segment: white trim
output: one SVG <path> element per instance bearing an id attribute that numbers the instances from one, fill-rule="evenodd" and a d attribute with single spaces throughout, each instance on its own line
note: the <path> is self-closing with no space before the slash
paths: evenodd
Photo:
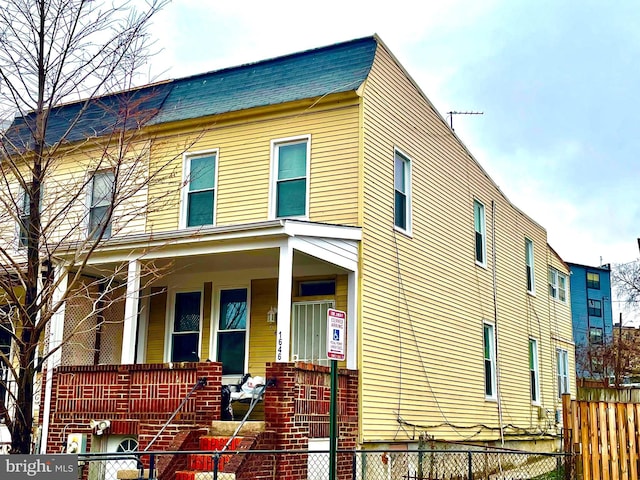
<path id="1" fill-rule="evenodd" d="M 335 226 L 288 219 L 280 219 L 271 221 L 231 226 L 215 227 L 199 230 L 200 235 L 194 236 L 192 230 L 167 232 L 168 233 L 134 235 L 127 237 L 125 241 L 109 240 L 102 244 L 87 261 L 88 265 L 130 260 L 136 248 L 143 251 L 136 259 L 148 259 L 171 258 L 178 256 L 216 253 L 279 247 L 284 239 L 295 236 L 324 237 L 336 240 L 361 240 L 362 232 L 360 227 Z M 59 256 L 64 256 L 64 252 L 59 252 Z"/>
<path id="2" fill-rule="evenodd" d="M 43 423 L 41 435 L 40 451 L 41 455 L 47 453 L 48 434 L 51 411 L 53 369 L 61 363 L 62 353 L 60 348 L 48 358 L 45 385 L 45 391 L 44 410 L 42 415 Z M 49 351 L 61 345 L 64 332 L 64 322 L 66 302 L 62 302 L 59 307 L 54 313 L 49 324 Z M 62 299 L 67 288 L 69 271 L 67 267 L 58 265 L 54 271 L 54 284 L 58 283 L 53 293 L 52 305 L 56 305 Z"/>
<path id="3" fill-rule="evenodd" d="M 496 350 L 495 327 L 495 323 L 483 320 L 482 340 L 483 376 L 482 386 L 484 394 L 485 400 L 496 401 L 498 400 L 497 391 L 497 361 Z M 489 359 L 492 368 L 491 375 L 491 383 L 492 395 L 486 395 L 486 372 L 485 361 L 487 360 L 484 353 L 485 347 L 485 326 L 490 327 L 489 337 L 490 341 L 489 348 Z"/>
<path id="4" fill-rule="evenodd" d="M 394 229 L 408 236 L 412 236 L 412 164 L 413 162 L 410 156 L 408 155 L 398 147 L 394 146 L 393 165 L 393 173 L 392 177 L 393 183 L 393 223 Z M 402 193 L 406 196 L 406 228 L 403 228 L 396 225 L 395 220 L 395 162 L 398 155 L 402 158 L 406 166 L 405 175 L 404 179 L 405 183 L 406 191 Z"/>
<path id="5" fill-rule="evenodd" d="M 487 267 L 487 242 L 486 219 L 486 209 L 484 203 L 475 197 L 473 200 L 473 210 L 474 232 L 474 257 L 476 265 L 477 265 L 486 269 Z M 478 261 L 476 256 L 475 233 L 481 233 L 482 237 L 482 262 Z M 475 206 L 476 204 L 480 205 L 482 214 L 481 221 L 481 232 L 477 232 L 475 226 L 475 215 L 476 211 Z"/>
<path id="6" fill-rule="evenodd" d="M 210 357 L 211 360 L 218 361 L 218 340 L 221 300 L 221 292 L 224 290 L 233 290 L 244 289 L 247 293 L 246 325 L 244 329 L 223 330 L 223 332 L 245 331 L 245 356 L 243 364 L 243 371 L 239 374 L 232 374 L 224 375 L 225 381 L 237 376 L 239 381 L 243 375 L 248 372 L 249 354 L 249 341 L 251 318 L 251 290 L 250 283 L 223 284 L 219 284 L 212 293 L 211 325 L 210 330 L 211 337 L 209 345 Z"/>
<path id="7" fill-rule="evenodd" d="M 346 360 L 348 369 L 358 369 L 358 337 L 359 333 L 357 327 L 359 323 L 357 318 L 358 312 L 358 268 L 348 274 L 347 310 L 347 356 Z"/>
<path id="8" fill-rule="evenodd" d="M 133 260 L 129 262 L 128 267 L 126 293 L 121 356 L 121 364 L 135 364 L 136 342 L 136 338 L 138 319 L 139 293 L 140 285 L 140 271 L 141 267 L 139 261 Z"/>
<path id="9" fill-rule="evenodd" d="M 280 245 L 278 275 L 277 320 L 275 361 L 281 363 L 290 361 L 291 311 L 292 297 L 291 299 L 292 286 L 293 264 L 293 249 L 287 240 Z"/>
<path id="10" fill-rule="evenodd" d="M 529 381 L 530 387 L 530 394 L 531 404 L 537 406 L 541 405 L 540 390 L 540 379 L 539 356 L 539 351 L 538 340 L 533 337 L 528 337 L 528 353 L 527 357 L 528 363 Z M 535 393 L 531 388 L 531 367 L 529 364 L 533 360 L 533 370 L 535 377 Z M 533 359 L 531 359 L 529 357 L 531 353 L 531 343 L 532 341 L 534 346 L 533 353 Z M 535 394 L 535 399 L 531 398 Z"/>
<path id="11" fill-rule="evenodd" d="M 271 159 L 270 164 L 271 168 L 270 177 L 269 208 L 269 219 L 286 218 L 309 219 L 309 213 L 310 191 L 311 134 L 274 139 L 271 140 L 270 145 Z M 306 154 L 306 160 L 305 173 L 306 177 L 305 198 L 305 214 L 291 217 L 277 217 L 277 205 L 278 163 L 279 157 L 276 153 L 277 147 L 284 144 L 299 143 L 306 142 L 307 149 Z"/>
<path id="12" fill-rule="evenodd" d="M 201 361 L 202 347 L 203 324 L 204 306 L 204 285 L 201 284 L 197 287 L 191 287 L 169 288 L 167 298 L 167 306 L 165 318 L 165 349 L 164 356 L 165 362 L 172 362 L 173 342 L 176 296 L 179 293 L 200 293 L 200 318 L 198 336 L 198 348 L 197 355 Z"/>
<path id="13" fill-rule="evenodd" d="M 149 321 L 150 303 L 151 291 L 148 286 L 142 293 L 142 297 L 138 300 L 143 303 L 139 311 L 139 320 L 137 338 L 138 339 L 136 347 L 136 358 L 139 363 L 146 363 L 147 342 Z"/>
<path id="14" fill-rule="evenodd" d="M 218 185 L 219 159 L 219 148 L 211 149 L 183 153 L 182 176 L 182 184 L 180 198 L 179 225 L 179 229 L 191 229 L 200 228 L 203 226 L 197 226 L 187 227 L 187 213 L 189 186 L 190 182 L 189 177 L 190 173 L 191 159 L 199 157 L 215 156 L 214 161 L 214 178 L 213 219 L 212 227 L 216 225 L 216 220 Z"/>

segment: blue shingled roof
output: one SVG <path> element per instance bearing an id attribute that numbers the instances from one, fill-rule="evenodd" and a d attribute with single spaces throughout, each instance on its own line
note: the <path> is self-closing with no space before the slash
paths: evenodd
<path id="1" fill-rule="evenodd" d="M 135 108 L 136 114 L 131 116 L 126 123 L 126 128 L 135 128 L 141 119 L 145 125 L 155 125 L 288 102 L 355 90 L 364 82 L 372 66 L 377 44 L 376 38 L 372 36 L 262 61 L 151 85 L 125 92 L 92 99 L 78 122 L 64 138 L 65 142 L 73 142 L 110 133 L 114 128 L 123 126 L 122 113 L 125 108 Z M 51 112 L 46 139 L 48 144 L 54 144 L 63 137 L 71 122 L 77 117 L 85 102 L 77 102 L 57 107 Z M 17 117 L 6 133 L 8 139 L 19 148 L 30 148 L 29 125 L 33 123 L 33 114 L 26 117 Z"/>
<path id="2" fill-rule="evenodd" d="M 173 88 L 161 110 L 151 123 L 157 124 L 212 115 L 258 107 L 278 104 L 335 93 L 356 90 L 366 78 L 371 68 L 377 44 L 375 37 L 360 39 L 232 68 L 215 71 L 174 81 Z"/>

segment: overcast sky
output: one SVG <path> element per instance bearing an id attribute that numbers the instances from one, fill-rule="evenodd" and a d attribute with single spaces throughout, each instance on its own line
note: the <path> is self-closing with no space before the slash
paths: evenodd
<path id="1" fill-rule="evenodd" d="M 454 130 L 511 201 L 548 230 L 548 241 L 565 261 L 594 265 L 632 261 L 639 256 L 637 239 L 640 235 L 639 164 L 640 66 L 640 1 L 607 1 L 425 0 L 296 2 L 292 1 L 234 1 L 175 0 L 156 18 L 153 33 L 164 51 L 154 59 L 152 72 L 162 78 L 176 78 L 304 50 L 377 33 L 442 114 L 452 110 L 484 112 L 483 116 L 454 116 Z"/>

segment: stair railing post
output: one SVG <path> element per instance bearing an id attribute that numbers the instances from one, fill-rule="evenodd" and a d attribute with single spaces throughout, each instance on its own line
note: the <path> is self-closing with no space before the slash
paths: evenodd
<path id="1" fill-rule="evenodd" d="M 217 480 L 218 478 L 219 457 L 219 453 L 215 453 L 213 456 L 213 480 Z"/>

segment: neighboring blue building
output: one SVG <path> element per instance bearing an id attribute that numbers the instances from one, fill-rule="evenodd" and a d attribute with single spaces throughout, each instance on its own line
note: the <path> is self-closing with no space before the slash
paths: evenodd
<path id="1" fill-rule="evenodd" d="M 570 290 L 573 336 L 576 347 L 602 344 L 612 338 L 613 323 L 612 317 L 611 270 L 610 265 L 604 265 L 600 267 L 594 267 L 566 262 L 570 269 Z"/>

